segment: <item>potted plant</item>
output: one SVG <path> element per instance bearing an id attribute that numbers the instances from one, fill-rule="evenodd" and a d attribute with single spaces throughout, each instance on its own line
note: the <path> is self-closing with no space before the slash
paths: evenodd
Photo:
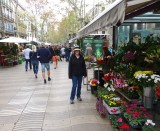
<path id="1" fill-rule="evenodd" d="M 129 123 L 133 128 L 141 128 L 144 124 L 146 120 L 151 118 L 152 117 L 147 111 L 144 107 L 140 106 L 140 107 L 137 106 L 137 102 L 135 102 L 129 105 L 124 105 L 124 103 L 121 107 L 121 111 L 122 111 L 124 116 Z"/>
<path id="2" fill-rule="evenodd" d="M 94 94 L 97 92 L 97 87 L 99 83 L 99 81 L 95 79 L 90 79 L 89 86 L 90 84 L 91 89 L 91 93 Z"/>
<path id="3" fill-rule="evenodd" d="M 140 94 L 140 89 L 136 86 L 132 85 L 132 86 L 127 85 L 129 86 L 123 86 L 122 91 L 123 89 L 124 94 L 130 99 L 138 99 L 140 97 L 139 92 Z"/>
<path id="4" fill-rule="evenodd" d="M 142 131 L 156 131 L 155 127 L 155 123 L 153 123 L 153 121 L 149 119 L 147 119 L 143 127 L 142 126 Z"/>
<path id="5" fill-rule="evenodd" d="M 116 130 L 118 131 L 123 130 L 129 130 L 129 125 L 125 123 L 122 116 L 120 115 L 108 115 L 108 119 L 110 120 L 111 124 L 115 131 Z"/>
<path id="6" fill-rule="evenodd" d="M 114 94 L 109 94 L 104 96 L 103 97 L 103 104 L 107 111 L 111 114 L 119 114 L 120 113 L 120 109 L 119 108 L 121 104 L 121 101 L 119 97 L 115 97 L 117 96 Z"/>
<path id="7" fill-rule="evenodd" d="M 160 76 L 152 73 L 154 72 L 152 71 L 138 71 L 136 72 L 135 72 L 134 76 L 133 80 L 134 78 L 134 84 L 140 87 L 143 87 L 143 103 L 146 108 L 151 109 L 153 106 L 154 92 L 154 88 L 160 81 Z"/>

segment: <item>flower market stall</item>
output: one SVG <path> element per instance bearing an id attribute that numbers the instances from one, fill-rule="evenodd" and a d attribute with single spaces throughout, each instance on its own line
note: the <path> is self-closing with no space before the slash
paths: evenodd
<path id="1" fill-rule="evenodd" d="M 160 48 L 160 41 L 159 36 L 153 38 L 153 35 L 149 35 L 144 42 L 146 43 L 136 44 L 132 41 L 121 47 L 114 56 L 110 56 L 106 62 L 104 59 L 97 59 L 97 67 L 101 68 L 104 72 L 104 76 L 102 78 L 104 82 L 103 86 L 99 85 L 99 81 L 94 79 L 94 78 L 90 80 L 90 86 L 96 86 L 97 94 L 96 92 L 97 99 L 96 108 L 99 113 L 101 117 L 105 117 L 109 119 L 112 125 L 115 130 L 121 130 L 119 129 L 128 130 L 133 129 L 137 130 L 150 131 L 155 131 L 159 128 L 159 124 L 157 122 L 158 113 L 160 113 L 159 106 L 160 108 L 160 67 L 159 69 L 160 61 L 160 56 L 159 52 Z"/>

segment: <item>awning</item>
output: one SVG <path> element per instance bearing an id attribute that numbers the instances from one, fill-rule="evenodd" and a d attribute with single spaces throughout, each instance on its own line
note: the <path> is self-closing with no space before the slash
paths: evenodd
<path id="1" fill-rule="evenodd" d="M 98 16 L 88 24 L 84 27 L 78 32 L 78 37 L 81 37 L 86 35 L 90 33 L 92 33 L 92 32 L 105 27 L 110 27 L 115 25 L 119 22 L 121 22 L 121 24 L 124 20 L 126 5 L 126 4 L 125 0 L 118 0 L 116 1 L 110 5 L 110 7 L 105 10 Z"/>
<path id="2" fill-rule="evenodd" d="M 121 23 L 123 23 L 125 18 L 125 20 L 126 20 L 131 18 L 142 14 L 160 7 L 160 0 L 116 0 L 110 7 L 105 10 L 98 16 L 88 24 L 84 27 L 78 32 L 78 37 L 86 36 L 88 34 L 93 33 L 93 32 L 103 28 L 113 26 L 120 22 Z"/>
<path id="3" fill-rule="evenodd" d="M 145 13 L 149 11 L 151 11 L 155 9 L 158 9 L 160 6 L 160 0 L 127 0 L 127 6 L 125 16 L 125 20 L 127 20 L 137 16 Z"/>

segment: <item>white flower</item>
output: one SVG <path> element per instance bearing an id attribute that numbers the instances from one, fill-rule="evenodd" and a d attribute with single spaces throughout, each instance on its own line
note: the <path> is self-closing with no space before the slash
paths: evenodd
<path id="1" fill-rule="evenodd" d="M 107 87 L 109 84 L 107 83 L 103 86 Z"/>
<path id="2" fill-rule="evenodd" d="M 119 97 L 115 97 L 111 99 L 115 101 L 121 100 L 120 99 Z"/>
<path id="3" fill-rule="evenodd" d="M 112 88 L 108 87 L 108 91 L 111 91 L 111 89 Z"/>
<path id="4" fill-rule="evenodd" d="M 112 84 L 111 89 L 114 93 L 115 89 L 112 87 L 114 86 Z"/>
<path id="5" fill-rule="evenodd" d="M 155 126 L 155 124 L 152 120 L 148 119 L 145 124 L 147 125 L 152 124 L 150 125 Z"/>

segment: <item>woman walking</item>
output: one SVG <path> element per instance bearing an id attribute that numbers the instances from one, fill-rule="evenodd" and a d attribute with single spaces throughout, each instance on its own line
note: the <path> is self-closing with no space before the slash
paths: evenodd
<path id="1" fill-rule="evenodd" d="M 69 63 L 69 79 L 72 79 L 72 88 L 70 98 L 70 104 L 74 104 L 74 99 L 76 94 L 78 100 L 81 101 L 82 101 L 81 94 L 82 79 L 83 75 L 85 77 L 87 76 L 86 67 L 85 63 L 84 58 L 80 53 L 80 51 L 79 47 L 75 47 L 73 53 L 70 58 Z M 76 92 L 77 89 L 77 94 Z"/>
<path id="2" fill-rule="evenodd" d="M 38 70 L 39 61 L 37 57 L 38 55 L 37 50 L 35 45 L 32 46 L 32 51 L 30 52 L 30 56 L 31 62 L 33 66 L 33 70 L 35 77 L 36 78 L 37 78 Z"/>
<path id="3" fill-rule="evenodd" d="M 56 69 L 58 65 L 59 53 L 59 51 L 56 45 L 53 50 L 53 55 L 52 59 L 54 63 L 53 66 L 54 64 L 54 69 Z"/>

